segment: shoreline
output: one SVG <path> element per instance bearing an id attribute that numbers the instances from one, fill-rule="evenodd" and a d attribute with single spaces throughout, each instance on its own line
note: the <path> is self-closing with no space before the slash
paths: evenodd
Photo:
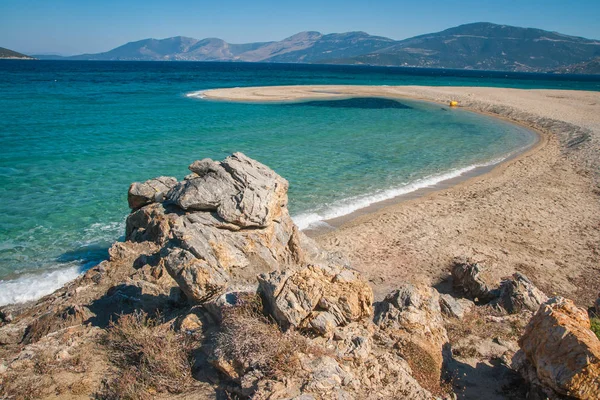
<path id="1" fill-rule="evenodd" d="M 532 148 L 481 173 L 387 201 L 330 221 L 337 229 L 309 232 L 324 249 L 344 254 L 357 271 L 366 274 L 378 298 L 404 282 L 423 282 L 442 287 L 448 276 L 448 265 L 455 256 L 467 256 L 485 266 L 485 277 L 491 284 L 517 271 L 525 274 L 546 293 L 571 298 L 581 305 L 592 304 L 600 286 L 600 137 L 600 93 L 568 90 L 471 87 L 383 86 L 319 86 L 276 87 L 219 89 L 202 92 L 205 99 L 250 102 L 271 102 L 317 100 L 348 97 L 379 97 L 417 100 L 445 104 L 454 99 L 465 109 L 525 127 L 541 136 L 539 142 Z"/>
<path id="2" fill-rule="evenodd" d="M 443 191 L 459 185 L 468 185 L 479 179 L 483 178 L 491 174 L 498 173 L 506 164 L 515 162 L 531 153 L 538 151 L 547 143 L 547 139 L 544 134 L 527 126 L 527 128 L 536 134 L 536 140 L 532 143 L 520 149 L 514 151 L 498 162 L 487 165 L 479 165 L 472 169 L 457 176 L 443 180 L 432 185 L 418 188 L 414 190 L 384 200 L 378 201 L 341 216 L 320 221 L 328 225 L 314 228 L 309 227 L 301 230 L 310 237 L 315 237 L 333 231 L 362 216 L 371 214 L 392 206 L 409 201 L 415 201 L 428 196 L 437 192 Z"/>
<path id="3" fill-rule="evenodd" d="M 300 228 L 304 233 L 313 238 L 340 228 L 345 224 L 361 216 L 370 214 L 399 203 L 419 199 L 433 193 L 451 188 L 457 185 L 466 184 L 470 181 L 492 173 L 505 164 L 516 161 L 532 152 L 539 150 L 547 141 L 545 134 L 536 127 L 518 122 L 502 116 L 459 105 L 461 109 L 513 124 L 526 129 L 534 134 L 535 138 L 533 142 L 524 147 L 513 151 L 497 162 L 490 160 L 490 164 L 482 165 L 474 165 L 473 168 L 456 176 L 422 187 L 382 200 L 377 200 L 365 206 L 345 214 L 331 218 L 325 218 L 308 224 L 305 228 Z M 340 94 L 339 92 L 318 89 L 310 91 L 316 96 L 305 95 L 303 94 L 296 97 L 288 96 L 284 99 L 280 95 L 269 99 L 261 100 L 256 93 L 271 87 L 251 87 L 249 88 L 236 88 L 232 90 L 244 89 L 253 94 L 239 98 L 226 96 L 230 89 L 217 89 L 196 91 L 188 93 L 186 97 L 212 101 L 226 101 L 271 104 L 269 103 L 294 103 L 318 100 L 339 100 L 357 97 L 349 93 Z M 415 101 L 431 103 L 443 106 L 448 106 L 448 102 L 427 100 L 421 97 L 411 96 L 388 96 L 372 95 L 376 97 L 397 100 L 407 99 Z M 449 174 L 456 170 L 449 170 L 438 175 Z M 380 86 L 385 88 L 390 86 Z M 314 86 L 305 86 L 309 88 Z"/>

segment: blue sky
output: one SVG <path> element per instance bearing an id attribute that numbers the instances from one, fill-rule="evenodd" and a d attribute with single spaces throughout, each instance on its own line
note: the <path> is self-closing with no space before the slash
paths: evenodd
<path id="1" fill-rule="evenodd" d="M 572 35 L 600 39 L 600 0 L 474 0 L 418 1 L 384 0 L 380 1 L 324 0 L 287 1 L 235 0 L 173 0 L 169 1 L 149 0 L 95 0 L 0 0 L 0 46 L 27 53 L 53 53 L 74 54 L 106 51 L 125 43 L 150 37 L 161 38 L 182 35 L 196 38 L 217 37 L 233 43 L 279 40 L 301 31 L 314 30 L 325 33 L 361 30 L 372 34 L 401 39 L 420 34 L 438 31 L 461 24 L 482 21 L 551 30 Z"/>

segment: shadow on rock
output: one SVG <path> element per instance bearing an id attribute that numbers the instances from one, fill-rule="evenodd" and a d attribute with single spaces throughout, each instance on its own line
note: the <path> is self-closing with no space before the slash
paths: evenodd
<path id="1" fill-rule="evenodd" d="M 133 284 L 119 284 L 109 289 L 105 295 L 94 301 L 88 306 L 89 310 L 96 315 L 90 318 L 86 322 L 101 328 L 106 328 L 111 321 L 116 322 L 120 316 L 140 311 L 152 315 L 156 314 L 157 312 L 166 313 L 171 309 L 177 308 L 186 303 L 182 298 L 179 288 L 172 288 L 170 295 L 166 295 L 162 293 L 151 293 L 157 291 L 154 285 L 144 282 L 136 282 Z"/>

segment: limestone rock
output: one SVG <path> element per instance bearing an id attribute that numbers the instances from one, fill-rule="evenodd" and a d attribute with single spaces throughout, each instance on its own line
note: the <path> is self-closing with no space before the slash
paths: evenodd
<path id="1" fill-rule="evenodd" d="M 590 323 L 587 312 L 575 306 L 572 301 L 559 297 L 554 297 L 543 303 L 537 312 L 532 318 L 519 341 L 520 346 L 528 361 L 535 369 L 538 378 L 541 383 L 562 395 L 570 396 L 580 399 L 597 399 L 600 392 L 600 341 L 590 329 Z"/>
<path id="2" fill-rule="evenodd" d="M 170 238 L 171 234 L 170 232 L 173 221 L 179 217 L 181 213 L 177 209 L 169 208 L 160 203 L 156 203 L 145 206 L 138 210 L 133 212 L 127 217 L 125 237 L 127 241 L 138 242 L 152 242 L 163 246 Z"/>
<path id="3" fill-rule="evenodd" d="M 490 289 L 480 276 L 481 268 L 478 264 L 462 258 L 457 258 L 454 262 L 451 271 L 453 279 L 453 285 L 455 289 L 466 297 L 473 300 L 476 299 L 481 302 L 486 303 L 492 300 L 497 296 L 496 292 Z"/>
<path id="4" fill-rule="evenodd" d="M 203 303 L 227 291 L 228 287 L 254 282 L 257 274 L 278 270 L 305 266 L 310 262 L 327 260 L 329 255 L 323 252 L 308 238 L 297 229 L 290 217 L 287 208 L 287 182 L 267 167 L 239 153 L 235 153 L 220 163 L 207 159 L 194 162 L 189 167 L 192 173 L 168 192 L 164 202 L 149 204 L 129 214 L 126 226 L 126 240 L 136 242 L 152 242 L 162 247 L 153 259 L 173 277 L 191 302 Z"/>
<path id="5" fill-rule="evenodd" d="M 360 394 L 355 398 L 374 399 L 399 399 L 430 400 L 435 398 L 430 392 L 423 388 L 415 378 L 411 374 L 412 372 L 410 367 L 406 361 L 392 352 L 384 351 L 379 354 L 369 357 L 357 370 L 356 375 L 360 377 L 361 389 Z"/>
<path id="6" fill-rule="evenodd" d="M 236 191 L 234 180 L 231 176 L 219 163 L 209 159 L 206 159 L 193 162 L 188 168 L 194 173 L 175 186 L 168 194 L 168 198 L 184 210 L 217 210 L 221 203 L 226 199 L 235 195 Z"/>
<path id="7" fill-rule="evenodd" d="M 224 293 L 208 302 L 204 303 L 202 306 L 211 316 L 219 322 L 223 320 L 224 313 L 236 307 L 244 306 L 253 301 L 256 297 L 256 291 L 249 288 L 231 291 Z"/>
<path id="8" fill-rule="evenodd" d="M 440 306 L 442 313 L 450 317 L 458 318 L 459 319 L 463 319 L 464 315 L 470 311 L 474 307 L 474 303 L 472 301 L 465 299 L 458 299 L 448 294 L 440 294 Z"/>
<path id="9" fill-rule="evenodd" d="M 539 306 L 543 303 L 548 300 L 547 296 L 542 292 L 524 275 L 517 272 L 510 279 L 506 279 L 501 282 L 500 289 L 500 296 L 497 301 L 499 305 L 505 309 L 510 313 L 516 313 L 526 309 L 534 312 L 538 310 Z"/>
<path id="10" fill-rule="evenodd" d="M 169 253 L 163 260 L 165 268 L 177 283 L 188 299 L 191 299 L 197 302 L 203 302 L 215 296 L 220 293 L 225 289 L 228 282 L 228 271 L 222 268 L 218 265 L 211 264 L 201 259 L 197 258 L 190 252 L 180 248 L 176 248 Z"/>
<path id="11" fill-rule="evenodd" d="M 439 379 L 443 361 L 442 350 L 448 339 L 440 307 L 440 300 L 438 292 L 429 286 L 406 284 L 391 293 L 376 307 L 374 321 L 380 328 L 392 341 L 396 342 L 396 346 L 406 359 L 417 358 L 427 361 L 431 368 L 432 377 Z"/>
<path id="12" fill-rule="evenodd" d="M 355 378 L 352 373 L 342 368 L 336 360 L 328 356 L 324 356 L 313 358 L 305 357 L 301 357 L 302 368 L 310 373 L 310 377 L 303 389 L 308 392 L 326 393 L 350 385 Z"/>
<path id="13" fill-rule="evenodd" d="M 166 193 L 177 184 L 177 178 L 161 176 L 142 183 L 137 182 L 131 183 L 128 193 L 128 200 L 129 206 L 132 210 L 136 210 L 148 204 L 156 202 L 162 202 L 165 198 Z"/>
<path id="14" fill-rule="evenodd" d="M 221 162 L 206 159 L 195 162 L 188 168 L 194 173 L 179 183 L 167 194 L 167 198 L 184 210 L 194 210 L 215 211 L 225 221 L 243 227 L 265 227 L 280 216 L 283 208 L 287 206 L 287 196 L 288 182 L 266 166 L 240 153 L 235 153 Z"/>
<path id="15" fill-rule="evenodd" d="M 371 355 L 373 344 L 373 331 L 374 325 L 371 323 L 355 323 L 336 329 L 333 340 L 338 351 L 338 357 L 345 359 L 351 359 L 359 361 L 366 361 Z"/>
<path id="16" fill-rule="evenodd" d="M 372 312 L 373 294 L 372 290 L 366 281 L 356 273 L 343 267 L 312 265 L 298 270 L 276 271 L 269 274 L 263 274 L 259 276 L 259 291 L 265 300 L 271 315 L 285 328 L 292 326 L 298 328 L 308 328 L 324 336 L 333 334 L 333 329 L 370 316 Z"/>

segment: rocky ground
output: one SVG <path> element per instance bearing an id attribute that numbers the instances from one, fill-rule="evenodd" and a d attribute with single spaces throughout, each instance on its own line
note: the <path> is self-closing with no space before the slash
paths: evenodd
<path id="1" fill-rule="evenodd" d="M 287 209 L 287 181 L 262 164 L 237 153 L 222 161 L 200 160 L 189 166 L 191 174 L 181 181 L 166 176 L 130 186 L 129 194 L 131 213 L 127 218 L 125 242 L 112 245 L 109 260 L 97 265 L 80 278 L 34 304 L 7 306 L 0 309 L 0 399 L 59 398 L 141 399 L 160 398 L 347 399 L 379 399 L 530 398 L 596 398 L 600 390 L 600 342 L 592 330 L 588 313 L 563 297 L 548 297 L 520 272 L 495 283 L 485 276 L 485 266 L 467 258 L 455 258 L 448 264 L 450 277 L 440 288 L 406 279 L 376 301 L 373 290 L 366 278 L 341 255 L 323 250 L 294 226 Z"/>

